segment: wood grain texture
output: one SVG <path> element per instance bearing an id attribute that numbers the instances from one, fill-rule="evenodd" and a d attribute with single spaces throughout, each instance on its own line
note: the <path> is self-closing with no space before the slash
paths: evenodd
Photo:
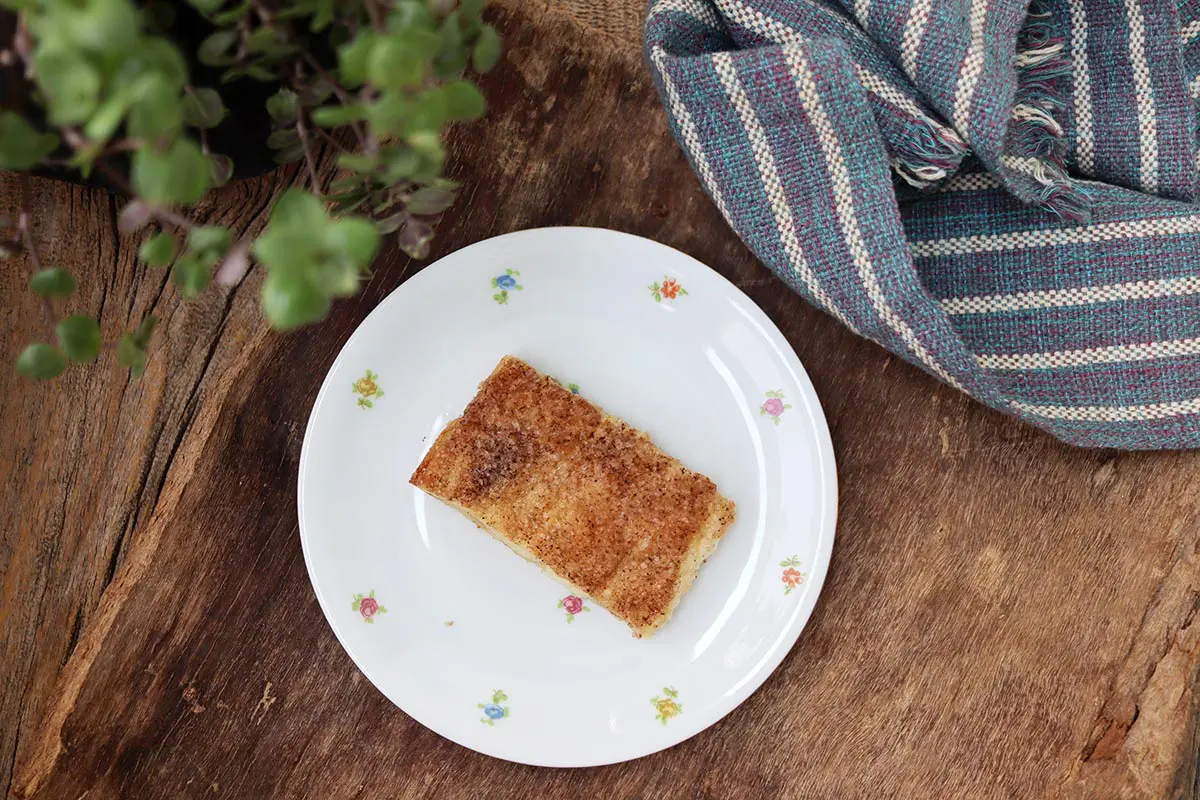
<path id="1" fill-rule="evenodd" d="M 303 567 L 295 516 L 295 479 L 305 420 L 325 372 L 355 324 L 418 265 L 388 247 L 361 297 L 338 305 L 327 324 L 284 337 L 268 333 L 257 313 L 257 271 L 237 287 L 182 305 L 162 274 L 134 264 L 135 241 L 114 232 L 115 201 L 100 193 L 38 182 L 37 225 L 50 257 L 88 276 L 77 307 L 98 310 L 110 337 L 152 309 L 166 321 L 144 378 L 127 382 L 110 360 L 49 385 L 31 385 L 0 369 L 0 648 L 0 778 L 15 796 L 38 798 L 449 798 L 506 797 L 1145 798 L 1196 796 L 1197 672 L 1200 661 L 1200 456 L 1191 453 L 1127 454 L 1070 449 L 931 380 L 803 303 L 755 262 L 708 202 L 673 140 L 630 31 L 642 13 L 640 0 L 555 4 L 510 2 L 499 12 L 509 56 L 485 84 L 493 107 L 487 121 L 453 133 L 453 164 L 467 191 L 440 228 L 435 257 L 491 235 L 544 224 L 599 225 L 648 236 L 694 255 L 737 282 L 779 325 L 809 369 L 832 427 L 842 488 L 838 537 L 826 592 L 798 645 L 759 692 L 713 728 L 666 752 L 614 767 L 558 771 L 511 765 L 469 752 L 418 726 L 362 679 L 323 621 Z M 7 311 L 0 321 L 4 358 L 11 359 L 40 320 L 17 268 L 0 273 Z M 269 199 L 291 176 L 279 175 L 226 189 L 213 213 L 242 227 L 260 225 Z M 13 208 L 17 182 L 3 178 L 0 207 Z"/>

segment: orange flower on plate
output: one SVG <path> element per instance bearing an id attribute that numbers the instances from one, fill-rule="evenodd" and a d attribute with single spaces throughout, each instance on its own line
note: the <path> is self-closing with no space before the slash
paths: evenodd
<path id="1" fill-rule="evenodd" d="M 688 291 L 683 287 L 679 283 L 676 279 L 664 276 L 662 283 L 656 281 L 648 286 L 650 292 L 656 302 L 671 301 L 680 295 L 687 295 Z"/>
<path id="2" fill-rule="evenodd" d="M 799 557 L 794 555 L 793 556 L 780 562 L 780 566 L 785 568 L 781 574 L 781 580 L 785 586 L 784 595 L 788 594 L 802 583 L 804 578 L 804 573 L 795 568 L 800 565 Z"/>

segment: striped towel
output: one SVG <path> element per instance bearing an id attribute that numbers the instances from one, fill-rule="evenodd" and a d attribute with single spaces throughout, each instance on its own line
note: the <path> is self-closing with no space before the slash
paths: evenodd
<path id="1" fill-rule="evenodd" d="M 1003 0 L 653 0 L 645 31 L 646 54 L 675 132 L 704 187 L 729 224 L 776 275 L 845 325 L 991 407 L 1014 414 L 1076 445 L 1136 449 L 1200 447 L 1200 207 L 1197 202 L 1196 98 L 1200 96 L 1200 0 Z"/>

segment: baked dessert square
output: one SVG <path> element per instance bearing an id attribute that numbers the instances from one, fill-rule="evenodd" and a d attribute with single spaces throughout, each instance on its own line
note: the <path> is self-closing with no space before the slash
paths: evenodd
<path id="1" fill-rule="evenodd" d="M 688 469 L 654 445 L 647 435 L 611 416 L 518 359 L 506 355 L 480 387 L 462 415 L 444 429 L 410 479 L 412 484 L 461 511 L 513 550 L 542 567 L 576 593 L 586 596 L 627 623 L 638 637 L 649 636 L 668 620 L 735 517 L 735 504 L 721 495 L 710 479 Z"/>

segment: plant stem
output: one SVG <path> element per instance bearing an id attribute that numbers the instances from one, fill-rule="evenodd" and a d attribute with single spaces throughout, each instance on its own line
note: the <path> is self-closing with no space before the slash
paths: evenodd
<path id="1" fill-rule="evenodd" d="M 252 4 L 255 11 L 263 25 L 267 26 L 271 26 L 274 21 L 273 16 L 270 11 L 260 2 L 253 2 Z"/>
<path id="2" fill-rule="evenodd" d="M 169 209 L 151 206 L 151 213 L 158 221 L 170 224 L 184 231 L 189 231 L 195 226 L 188 219 Z M 103 174 L 125 193 L 136 198 L 137 194 L 123 176 L 102 160 L 97 160 L 94 167 Z"/>
<path id="3" fill-rule="evenodd" d="M 13 47 L 16 53 L 26 65 L 25 75 L 27 79 L 32 78 L 32 59 L 33 43 L 32 36 L 29 30 L 25 15 L 19 15 L 18 20 L 18 25 L 13 41 Z M 22 112 L 24 108 L 17 108 L 18 112 Z"/>
<path id="4" fill-rule="evenodd" d="M 123 139 L 111 143 L 99 154 L 102 156 L 113 155 L 122 152 L 133 152 L 144 147 L 144 142 L 130 139 Z"/>
<path id="5" fill-rule="evenodd" d="M 372 23 L 372 25 L 377 31 L 381 31 L 385 30 L 385 26 L 381 10 L 375 0 L 364 0 L 364 5 Z"/>
<path id="6" fill-rule="evenodd" d="M 191 222 L 182 216 L 168 209 L 162 208 L 152 208 L 151 212 L 154 217 L 162 223 L 166 223 L 185 231 L 189 231 L 195 226 Z"/>
<path id="7" fill-rule="evenodd" d="M 316 133 L 339 152 L 345 151 L 345 146 L 344 145 L 322 129 L 318 127 L 313 129 Z"/>
<path id="8" fill-rule="evenodd" d="M 320 200 L 324 198 L 321 188 L 311 144 L 307 135 L 307 129 L 304 120 L 304 114 L 302 110 L 297 116 L 296 126 L 307 165 L 313 191 Z"/>
<path id="9" fill-rule="evenodd" d="M 122 191 L 132 196 L 137 196 L 132 188 L 122 175 L 112 168 L 104 161 L 98 159 L 94 164 L 95 168 L 112 182 Z"/>
<path id="10" fill-rule="evenodd" d="M 21 177 L 22 189 L 22 205 L 18 218 L 18 227 L 25 250 L 28 254 L 35 273 L 42 270 L 42 261 L 30 228 L 28 207 L 31 192 L 29 177 L 23 173 Z M 41 303 L 48 333 L 53 342 L 55 335 L 56 314 L 48 297 L 41 297 Z"/>
<path id="11" fill-rule="evenodd" d="M 206 128 L 199 128 L 199 136 L 202 152 L 206 155 L 210 155 L 210 153 Z M 198 98 L 192 85 L 187 84 L 184 87 L 185 94 L 194 99 Z"/>
<path id="12" fill-rule="evenodd" d="M 244 16 L 238 23 L 238 30 L 239 36 L 238 47 L 235 56 L 235 61 L 239 62 L 245 58 L 248 50 L 247 41 L 250 31 L 250 25 L 249 16 Z"/>
<path id="13" fill-rule="evenodd" d="M 373 127 L 368 127 L 366 131 L 366 136 L 364 140 L 360 140 L 360 146 L 363 152 L 373 156 L 377 154 L 379 150 L 379 141 Z M 359 96 L 359 101 L 364 104 L 369 104 L 375 100 L 375 91 L 370 87 L 364 87 Z"/>
<path id="14" fill-rule="evenodd" d="M 352 105 L 355 101 L 328 72 L 313 55 L 306 50 L 302 50 L 301 53 L 305 62 L 320 77 L 327 81 L 332 86 L 335 93 L 344 105 Z M 348 126 L 353 130 L 360 148 L 366 148 L 366 137 L 359 123 L 352 123 Z"/>

